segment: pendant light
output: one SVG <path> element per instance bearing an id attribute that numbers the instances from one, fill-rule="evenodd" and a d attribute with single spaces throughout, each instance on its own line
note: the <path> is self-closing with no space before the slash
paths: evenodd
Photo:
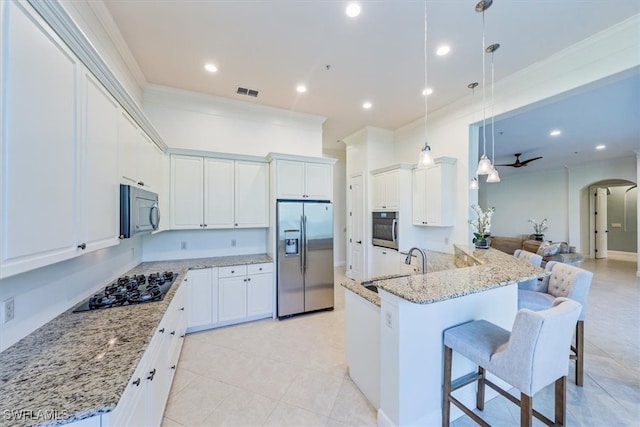
<path id="1" fill-rule="evenodd" d="M 475 10 L 482 13 L 482 56 L 483 78 L 483 153 L 480 159 L 476 173 L 478 175 L 486 175 L 490 173 L 492 169 L 492 163 L 486 155 L 486 81 L 485 58 L 485 20 L 484 13 L 492 4 L 493 0 L 482 0 L 476 4 Z"/>
<path id="2" fill-rule="evenodd" d="M 495 183 L 500 182 L 500 177 L 498 172 L 495 166 L 495 135 L 494 116 L 495 118 L 494 109 L 495 104 L 494 95 L 494 86 L 495 82 L 494 63 L 494 53 L 500 46 L 500 44 L 496 43 L 491 45 L 486 48 L 486 53 L 491 53 L 491 99 L 492 107 L 491 111 L 492 117 L 491 116 L 492 136 L 492 163 L 493 161 L 492 169 L 490 173 L 487 178 L 487 183 Z"/>
<path id="3" fill-rule="evenodd" d="M 471 180 L 469 186 L 470 190 L 478 190 L 479 186 L 478 182 L 477 177 L 474 176 Z M 478 82 L 473 82 L 467 85 L 467 87 L 472 90 L 472 101 L 475 94 L 475 89 L 478 85 Z M 474 108 L 473 113 L 474 115 L 471 122 L 474 123 L 475 121 L 475 110 Z M 472 103 L 473 105 L 473 100 Z"/>
<path id="4" fill-rule="evenodd" d="M 418 166 L 425 166 L 435 163 L 431 151 L 431 149 L 427 141 L 427 122 L 428 108 L 427 63 L 427 5 L 425 0 L 424 5 L 424 76 L 424 83 L 425 87 L 424 98 L 424 137 L 425 141 L 420 153 Z"/>

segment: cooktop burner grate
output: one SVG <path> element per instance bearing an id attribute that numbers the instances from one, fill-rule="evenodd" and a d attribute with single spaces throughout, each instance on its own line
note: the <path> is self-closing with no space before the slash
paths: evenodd
<path id="1" fill-rule="evenodd" d="M 76 307 L 72 312 L 79 312 L 131 305 L 162 300 L 177 277 L 177 273 L 169 272 L 153 273 L 147 276 L 142 275 L 126 276 L 119 278 L 113 283 L 105 287 L 104 290 L 94 295 L 84 302 Z"/>

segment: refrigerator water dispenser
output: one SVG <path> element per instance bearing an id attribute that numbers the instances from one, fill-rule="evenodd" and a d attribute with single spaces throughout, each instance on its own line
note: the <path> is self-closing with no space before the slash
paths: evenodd
<path id="1" fill-rule="evenodd" d="M 285 255 L 299 255 L 299 238 L 300 234 L 299 230 L 285 230 Z"/>

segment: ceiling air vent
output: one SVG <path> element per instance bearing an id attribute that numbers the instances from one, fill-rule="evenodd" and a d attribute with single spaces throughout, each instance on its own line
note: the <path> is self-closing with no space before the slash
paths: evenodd
<path id="1" fill-rule="evenodd" d="M 257 98 L 259 92 L 256 90 L 241 87 L 237 87 L 237 89 L 236 93 L 242 95 L 250 96 L 256 98 Z"/>

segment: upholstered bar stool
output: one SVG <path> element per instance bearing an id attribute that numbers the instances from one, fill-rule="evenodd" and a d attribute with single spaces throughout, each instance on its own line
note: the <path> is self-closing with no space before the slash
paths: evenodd
<path id="1" fill-rule="evenodd" d="M 542 256 L 522 249 L 518 249 L 514 251 L 513 257 L 526 261 L 535 266 L 540 267 L 542 260 Z M 537 279 L 532 279 L 526 281 L 518 282 L 518 289 L 539 290 L 542 286 L 541 282 Z"/>
<path id="2" fill-rule="evenodd" d="M 521 426 L 531 426 L 534 416 L 548 425 L 565 425 L 566 411 L 566 376 L 568 372 L 568 353 L 574 329 L 581 310 L 580 304 L 567 298 L 557 298 L 549 309 L 535 312 L 527 309 L 518 310 L 511 333 L 498 326 L 484 320 L 475 321 L 446 330 L 444 334 L 444 376 L 442 414 L 442 426 L 449 426 L 451 402 L 480 425 L 485 426 L 489 425 L 452 395 L 453 391 L 478 380 L 476 403 L 477 409 L 484 410 L 485 384 L 492 388 L 521 408 Z M 555 422 L 533 409 L 532 395 L 555 381 Z M 458 379 L 452 382 L 452 358 L 454 350 L 478 365 L 478 371 Z M 486 378 L 486 370 L 519 390 L 522 396 L 519 400 Z"/>
<path id="3" fill-rule="evenodd" d="M 541 310 L 549 308 L 557 297 L 565 297 L 576 301 L 581 304 L 582 308 L 575 332 L 575 346 L 572 345 L 570 358 L 575 361 L 575 384 L 583 387 L 584 369 L 584 323 L 587 299 L 592 279 L 593 273 L 575 266 L 554 261 L 549 261 L 545 267 L 545 271 L 550 271 L 551 275 L 540 282 L 541 286 L 535 290 L 518 289 L 518 309 L 527 308 L 533 310 Z"/>

